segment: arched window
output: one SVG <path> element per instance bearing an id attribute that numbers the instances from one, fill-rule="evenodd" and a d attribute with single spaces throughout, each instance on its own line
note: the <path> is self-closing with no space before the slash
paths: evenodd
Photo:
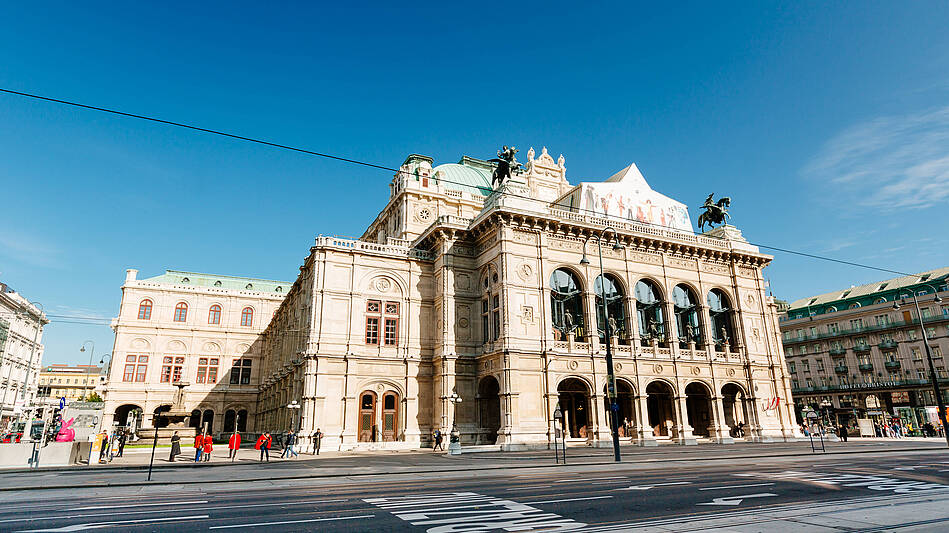
<path id="1" fill-rule="evenodd" d="M 556 269 L 550 277 L 552 324 L 555 331 L 555 338 L 565 340 L 567 334 L 574 333 L 578 341 L 584 337 L 584 318 L 581 286 L 577 277 L 570 271 L 563 269 Z"/>
<path id="2" fill-rule="evenodd" d="M 216 325 L 220 325 L 221 315 L 221 306 L 216 304 L 210 307 L 209 312 L 208 324 Z"/>
<path id="3" fill-rule="evenodd" d="M 138 319 L 143 320 L 150 320 L 152 309 L 153 302 L 149 299 L 143 299 L 140 304 L 138 314 Z"/>
<path id="4" fill-rule="evenodd" d="M 626 337 L 626 321 L 624 299 L 624 295 L 616 278 L 609 274 L 604 276 L 597 276 L 594 283 L 598 335 L 601 341 L 605 343 L 605 325 L 603 313 L 603 299 L 605 294 L 608 317 L 612 319 L 611 330 L 612 335 L 622 338 Z"/>
<path id="5" fill-rule="evenodd" d="M 500 294 L 497 287 L 489 281 L 489 276 L 486 276 L 483 283 L 485 288 L 485 292 L 482 298 L 481 304 L 482 332 L 482 342 L 486 343 L 499 340 L 501 327 L 500 312 Z M 494 279 L 496 284 L 497 278 L 496 273 Z"/>
<path id="6" fill-rule="evenodd" d="M 881 297 L 877 299 L 876 299 L 874 303 L 877 304 L 886 303 L 887 301 L 886 297 Z"/>
<path id="7" fill-rule="evenodd" d="M 694 293 L 688 286 L 679 284 L 675 286 L 672 293 L 672 297 L 674 304 L 676 331 L 681 348 L 688 348 L 691 342 L 699 346 L 702 342 L 702 332 L 699 320 L 699 316 L 697 309 L 698 300 Z"/>
<path id="8" fill-rule="evenodd" d="M 849 307 L 849 309 L 856 309 L 861 307 L 860 303 L 858 302 L 853 302 Z"/>
<path id="9" fill-rule="evenodd" d="M 253 323 L 253 311 L 251 307 L 246 307 L 242 310 L 241 317 L 241 326 L 245 326 L 250 327 Z"/>
<path id="10" fill-rule="evenodd" d="M 722 351 L 726 351 L 728 344 L 735 345 L 735 341 L 733 333 L 733 326 L 731 318 L 732 311 L 729 300 L 723 291 L 716 289 L 712 289 L 708 295 L 708 301 L 712 334 L 717 350 Z"/>
<path id="11" fill-rule="evenodd" d="M 175 306 L 174 319 L 175 322 L 186 322 L 187 318 L 188 305 L 184 302 L 180 302 Z"/>
<path id="12" fill-rule="evenodd" d="M 635 290 L 636 306 L 642 345 L 651 345 L 654 340 L 661 346 L 665 346 L 666 339 L 661 297 L 657 288 L 650 280 L 640 280 L 636 285 Z"/>

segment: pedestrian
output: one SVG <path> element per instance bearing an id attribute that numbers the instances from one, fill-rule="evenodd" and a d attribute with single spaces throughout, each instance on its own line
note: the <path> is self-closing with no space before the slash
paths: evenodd
<path id="1" fill-rule="evenodd" d="M 281 458 L 287 458 L 288 454 L 292 454 L 295 458 L 299 455 L 293 448 L 296 438 L 296 434 L 291 430 L 287 435 L 285 440 L 283 454 L 282 452 Z"/>
<path id="2" fill-rule="evenodd" d="M 229 453 L 229 457 L 232 461 L 236 459 L 237 453 L 240 447 L 241 441 L 241 436 L 239 432 L 235 431 L 229 439 L 228 443 Z"/>
<path id="3" fill-rule="evenodd" d="M 321 445 L 321 441 L 323 437 L 323 435 L 319 427 L 313 434 L 313 438 L 314 454 L 319 455 Z"/>
<path id="4" fill-rule="evenodd" d="M 195 455 L 194 462 L 200 462 L 203 451 L 204 445 L 204 438 L 203 434 L 197 434 L 194 441 Z"/>
<path id="5" fill-rule="evenodd" d="M 433 433 L 433 451 L 439 448 L 444 451 L 443 441 L 443 437 L 439 429 L 435 429 Z"/>
<path id="6" fill-rule="evenodd" d="M 745 434 L 744 425 L 745 425 L 743 421 L 741 421 L 737 424 L 736 429 L 736 437 L 739 438 L 743 438 Z"/>
<path id="7" fill-rule="evenodd" d="M 269 450 L 272 443 L 272 438 L 268 431 L 266 432 L 258 438 L 254 448 L 260 450 L 260 461 L 264 461 L 265 457 L 268 463 L 269 461 Z"/>
<path id="8" fill-rule="evenodd" d="M 209 462 L 211 457 L 211 453 L 213 449 L 213 442 L 211 434 L 206 434 L 204 438 L 203 445 L 203 459 L 205 462 Z"/>
<path id="9" fill-rule="evenodd" d="M 173 462 L 176 460 L 176 456 L 181 453 L 180 442 L 180 437 L 177 431 L 175 431 L 171 438 L 171 448 L 170 453 L 169 462 Z"/>
<path id="10" fill-rule="evenodd" d="M 128 435 L 127 431 L 123 430 L 120 430 L 118 444 L 118 448 L 117 457 L 122 457 L 124 453 L 124 449 Z"/>
<path id="11" fill-rule="evenodd" d="M 99 437 L 101 439 L 100 450 L 98 461 L 100 464 L 104 462 L 104 457 L 107 452 L 108 446 L 108 433 L 104 430 L 100 432 Z"/>
<path id="12" fill-rule="evenodd" d="M 848 442 L 848 432 L 846 426 L 842 422 L 839 426 L 838 431 L 838 435 L 840 439 L 844 442 Z"/>

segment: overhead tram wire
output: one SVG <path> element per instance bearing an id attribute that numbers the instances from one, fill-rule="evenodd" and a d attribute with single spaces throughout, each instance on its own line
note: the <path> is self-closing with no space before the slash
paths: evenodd
<path id="1" fill-rule="evenodd" d="M 412 175 L 397 168 L 358 160 L 245 136 L 168 120 L 70 101 L 0 87 L 0 92 L 75 107 L 153 122 L 273 147 L 371 168 L 390 171 L 400 174 Z M 903 276 L 909 276 L 913 274 L 851 261 L 844 260 L 757 243 L 749 242 L 752 246 L 794 255 Z M 491 191 L 508 196 L 537 202 L 537 199 L 491 188 Z M 662 229 L 677 229 L 670 226 L 648 222 L 637 221 L 637 223 Z M 571 210 L 585 212 L 600 216 L 605 215 L 592 210 L 571 206 Z M 469 187 L 469 184 L 438 178 L 439 182 Z M 728 240 L 723 237 L 704 235 L 705 237 L 723 240 Z"/>

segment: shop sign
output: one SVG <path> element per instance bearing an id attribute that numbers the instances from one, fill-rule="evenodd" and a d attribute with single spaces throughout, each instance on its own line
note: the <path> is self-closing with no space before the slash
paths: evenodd
<path id="1" fill-rule="evenodd" d="M 891 395 L 891 399 L 894 404 L 907 404 L 910 402 L 909 395 L 909 391 L 895 391 L 890 393 Z"/>

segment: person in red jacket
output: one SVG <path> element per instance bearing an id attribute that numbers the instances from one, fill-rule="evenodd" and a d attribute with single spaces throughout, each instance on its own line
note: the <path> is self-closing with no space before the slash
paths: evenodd
<path id="1" fill-rule="evenodd" d="M 228 443 L 229 453 L 229 457 L 232 461 L 236 459 L 237 451 L 239 450 L 241 442 L 241 437 L 240 433 L 235 431 L 231 436 Z"/>
<path id="2" fill-rule="evenodd" d="M 203 460 L 206 462 L 210 461 L 211 454 L 213 447 L 212 436 L 206 433 L 203 440 Z"/>
<path id="3" fill-rule="evenodd" d="M 266 455 L 267 462 L 269 462 L 269 450 L 272 444 L 272 438 L 269 432 L 264 432 L 258 439 L 255 445 L 256 449 L 260 450 L 260 460 L 263 461 Z"/>
<path id="4" fill-rule="evenodd" d="M 202 456 L 204 445 L 204 438 L 203 434 L 199 434 L 195 436 L 194 444 L 195 452 L 195 462 L 199 462 Z"/>

